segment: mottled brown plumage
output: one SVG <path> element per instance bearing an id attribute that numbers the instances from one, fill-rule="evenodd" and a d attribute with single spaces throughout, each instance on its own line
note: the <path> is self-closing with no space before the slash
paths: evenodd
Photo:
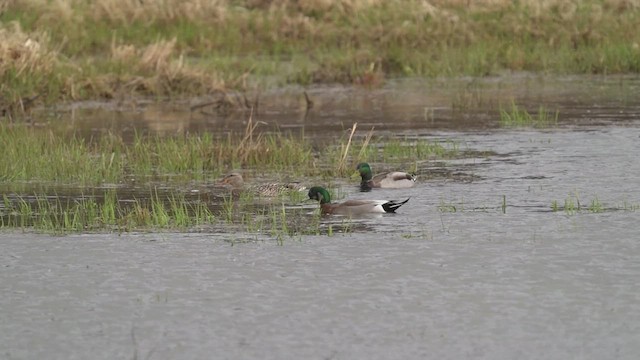
<path id="1" fill-rule="evenodd" d="M 292 191 L 301 191 L 306 190 L 306 187 L 297 182 L 279 183 L 271 183 L 249 186 L 245 186 L 242 175 L 234 172 L 227 175 L 220 181 L 220 184 L 229 186 L 236 191 L 249 191 L 261 196 L 272 197 L 277 196 Z"/>

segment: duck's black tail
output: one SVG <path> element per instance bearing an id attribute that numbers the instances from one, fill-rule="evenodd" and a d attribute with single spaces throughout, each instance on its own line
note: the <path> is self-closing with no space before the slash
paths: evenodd
<path id="1" fill-rule="evenodd" d="M 400 201 L 391 200 L 386 203 L 382 205 L 383 209 L 388 213 L 394 213 L 399 207 L 408 202 L 410 198 L 408 198 L 405 200 L 400 202 Z"/>

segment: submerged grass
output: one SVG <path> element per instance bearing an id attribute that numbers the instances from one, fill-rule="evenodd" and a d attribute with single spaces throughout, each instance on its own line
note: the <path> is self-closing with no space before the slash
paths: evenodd
<path id="1" fill-rule="evenodd" d="M 120 0 L 85 2 L 76 0 L 19 0 L 6 2 L 0 11 L 0 107 L 5 112 L 22 113 L 35 96 L 40 101 L 205 94 L 230 88 L 244 89 L 256 84 L 256 79 L 276 79 L 276 83 L 346 82 L 375 87 L 390 76 L 483 76 L 508 71 L 552 72 L 552 73 L 632 73 L 640 71 L 640 7 L 634 0 L 509 0 L 456 1 L 311 0 L 151 0 L 142 2 Z M 257 80 L 258 85 L 271 80 Z"/>
<path id="2" fill-rule="evenodd" d="M 150 198 L 138 200 L 119 201 L 115 191 L 108 191 L 102 194 L 87 196 L 80 196 L 76 198 L 64 200 L 58 196 L 37 195 L 25 197 L 17 196 L 10 199 L 4 194 L 3 202 L 4 206 L 0 211 L 0 228 L 13 228 L 32 229 L 52 233 L 61 233 L 91 231 L 128 231 L 154 228 L 181 229 L 187 229 L 213 223 L 217 218 L 209 207 L 204 202 L 187 200 L 184 195 L 174 194 L 167 198 L 160 198 L 157 193 L 153 193 Z"/>
<path id="3" fill-rule="evenodd" d="M 310 214 L 309 209 L 292 204 L 287 196 L 260 201 L 254 197 L 230 193 L 224 197 L 225 189 L 219 189 L 222 193 L 221 201 L 215 201 L 209 196 L 195 196 L 179 190 L 159 190 L 155 187 L 149 187 L 146 193 L 144 191 L 133 195 L 127 192 L 119 195 L 117 190 L 94 190 L 87 194 L 68 195 L 46 194 L 22 195 L 18 194 L 4 194 L 0 206 L 0 229 L 16 229 L 57 234 L 84 232 L 122 232 L 155 230 L 208 231 L 241 232 L 258 235 L 265 235 L 275 239 L 280 243 L 287 239 L 293 239 L 303 235 L 317 235 L 325 232 L 319 214 Z M 350 224 L 342 224 L 341 232 L 350 232 Z"/>
<path id="4" fill-rule="evenodd" d="M 554 212 L 563 212 L 568 215 L 573 215 L 586 212 L 589 213 L 599 213 L 613 211 L 637 211 L 640 207 L 638 204 L 632 204 L 625 201 L 624 204 L 613 207 L 607 206 L 600 201 L 598 196 L 594 196 L 588 203 L 582 203 L 578 193 L 570 193 L 563 201 L 553 200 L 551 206 L 551 210 Z"/>
<path id="5" fill-rule="evenodd" d="M 559 110 L 554 113 L 550 112 L 542 105 L 538 108 L 537 114 L 532 114 L 517 105 L 512 100 L 511 107 L 508 109 L 500 108 L 500 125 L 504 127 L 529 127 L 544 128 L 556 126 L 558 125 Z"/>

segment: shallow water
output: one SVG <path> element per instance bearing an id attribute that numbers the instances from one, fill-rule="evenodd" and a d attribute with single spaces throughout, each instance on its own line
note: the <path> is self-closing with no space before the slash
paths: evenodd
<path id="1" fill-rule="evenodd" d="M 636 120 L 640 114 L 640 78 L 623 76 L 597 77 L 544 77 L 532 75 L 521 75 L 508 77 L 428 80 L 416 79 L 390 80 L 381 88 L 322 86 L 308 88 L 292 87 L 264 92 L 246 94 L 248 105 L 255 106 L 252 112 L 238 94 L 227 95 L 234 105 L 221 111 L 219 95 L 184 101 L 154 102 L 92 102 L 76 103 L 49 109 L 33 119 L 34 123 L 62 123 L 77 133 L 91 138 L 107 132 L 119 134 L 129 140 L 136 134 L 155 134 L 166 135 L 207 132 L 223 137 L 230 133 L 243 133 L 250 117 L 260 122 L 259 131 L 279 131 L 305 135 L 311 139 L 335 138 L 346 133 L 356 121 L 363 133 L 374 128 L 377 135 L 392 134 L 402 136 L 429 133 L 442 130 L 475 131 L 499 128 L 498 108 L 510 108 L 512 102 L 536 114 L 540 105 L 550 112 L 559 111 L 561 123 L 565 126 L 583 126 L 617 124 Z M 304 99 L 305 91 L 314 105 L 309 109 Z"/>
<path id="2" fill-rule="evenodd" d="M 303 235 L 278 241 L 272 235 L 217 228 L 200 228 L 201 233 L 137 233 L 54 236 L 15 232 L 0 233 L 0 315 L 0 354 L 7 359 L 110 359 L 309 358 L 313 359 L 464 358 L 507 359 L 636 359 L 640 353 L 640 244 L 638 175 L 640 171 L 640 106 L 623 95 L 636 87 L 581 80 L 572 95 L 562 87 L 531 85 L 528 98 L 575 105 L 561 109 L 561 126 L 549 129 L 500 129 L 493 118 L 474 128 L 414 124 L 410 131 L 394 127 L 409 124 L 399 120 L 383 130 L 429 139 L 452 139 L 475 155 L 461 159 L 419 163 L 419 181 L 413 189 L 359 192 L 355 183 L 339 182 L 341 193 L 348 198 L 412 198 L 394 215 L 354 219 L 348 233 L 337 233 L 344 218 L 322 218 L 323 235 Z M 287 206 L 289 214 L 312 218 L 314 204 Z M 329 227 L 335 228 L 334 236 L 327 236 Z"/>

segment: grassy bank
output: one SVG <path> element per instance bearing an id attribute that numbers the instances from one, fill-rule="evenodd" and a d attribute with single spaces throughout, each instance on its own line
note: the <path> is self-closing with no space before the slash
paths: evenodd
<path id="1" fill-rule="evenodd" d="M 416 159 L 424 160 L 454 157 L 459 154 L 458 145 L 450 142 L 441 143 L 424 140 L 405 141 L 401 139 L 388 139 L 374 136 L 372 132 L 359 134 L 356 129 L 348 136 L 317 148 L 309 139 L 278 133 L 256 133 L 256 124 L 250 121 L 244 133 L 234 134 L 221 138 L 214 137 L 211 133 L 178 135 L 174 137 L 138 136 L 131 142 L 126 142 L 119 136 L 110 134 L 92 139 L 85 139 L 54 127 L 46 128 L 35 128 L 25 124 L 0 124 L 0 146 L 3 150 L 3 155 L 0 159 L 0 182 L 7 184 L 29 182 L 40 182 L 92 186 L 104 184 L 114 184 L 133 181 L 145 183 L 157 181 L 174 184 L 193 183 L 210 183 L 225 173 L 235 169 L 246 169 L 265 174 L 288 174 L 298 177 L 339 177 L 348 176 L 355 172 L 355 164 L 361 161 L 414 164 Z"/>
<path id="2" fill-rule="evenodd" d="M 377 85 L 391 76 L 485 76 L 506 70 L 560 73 L 627 73 L 640 71 L 640 8 L 636 2 L 623 0 L 538 0 L 430 1 L 371 0 L 295 1 L 291 0 L 143 1 L 112 0 L 93 2 L 74 0 L 12 0 L 0 9 L 0 106 L 4 112 L 20 110 L 35 100 L 49 102 L 72 99 L 106 99 L 133 96 L 177 96 L 203 94 L 222 89 L 241 89 L 251 86 L 269 84 L 335 82 Z"/>

